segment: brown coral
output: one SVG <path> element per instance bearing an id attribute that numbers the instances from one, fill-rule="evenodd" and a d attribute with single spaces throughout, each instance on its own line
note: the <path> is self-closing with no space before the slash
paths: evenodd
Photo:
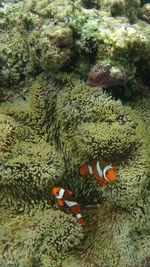
<path id="1" fill-rule="evenodd" d="M 104 65 L 101 63 L 98 64 L 91 68 L 90 73 L 89 71 L 88 77 L 89 81 L 92 86 L 107 87 L 108 87 L 112 86 L 112 82 L 114 82 L 110 80 L 112 79 L 108 79 L 108 78 L 110 74 L 110 68 L 112 68 L 108 65 Z"/>
<path id="2" fill-rule="evenodd" d="M 125 70 L 123 67 L 114 67 L 101 61 L 98 61 L 96 65 L 93 66 L 89 72 L 88 77 L 88 78 L 90 85 L 100 87 L 107 88 L 112 86 L 121 85 L 125 85 L 129 79 Z"/>
<path id="3" fill-rule="evenodd" d="M 150 3 L 145 4 L 142 8 L 141 13 L 141 19 L 142 19 L 149 23 L 150 25 Z"/>

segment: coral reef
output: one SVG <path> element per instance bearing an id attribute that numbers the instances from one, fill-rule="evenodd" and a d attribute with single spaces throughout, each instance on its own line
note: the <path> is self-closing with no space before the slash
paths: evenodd
<path id="1" fill-rule="evenodd" d="M 106 88 L 118 85 L 122 85 L 121 84 L 125 86 L 128 81 L 130 80 L 130 76 L 128 76 L 128 71 L 130 70 L 125 69 L 121 66 L 111 66 L 110 64 L 106 64 L 103 62 L 98 61 L 96 65 L 90 69 L 88 76 L 89 83 L 93 86 L 101 87 Z"/>
<path id="2" fill-rule="evenodd" d="M 0 53 L 0 171 L 0 267 L 94 267 L 98 266 L 109 267 L 143 267 L 150 255 L 150 138 L 150 102 L 147 96 L 149 92 L 148 81 L 150 66 L 150 51 L 149 2 L 140 0 L 81 0 L 77 1 L 67 0 L 27 0 L 21 1 L 4 1 L 0 6 L 0 38 L 1 42 Z M 101 188 L 94 177 L 80 177 L 78 171 L 79 167 L 84 164 L 88 164 L 91 160 L 101 158 L 117 166 L 117 181 Z M 81 206 L 82 214 L 86 221 L 86 225 L 82 227 L 66 207 L 60 208 L 55 203 L 52 191 L 54 185 L 71 189 L 75 194 L 75 198 Z M 130 94 L 133 89 L 136 102 L 123 104 L 120 100 L 115 101 L 103 88 L 113 90 L 117 88 Z M 144 95 L 147 99 L 138 101 L 139 96 Z"/>
<path id="3" fill-rule="evenodd" d="M 29 38 L 29 47 L 33 47 L 32 54 L 33 58 L 36 58 L 36 64 L 40 66 L 44 70 L 48 70 L 59 69 L 68 64 L 72 55 L 72 51 L 71 50 L 73 42 L 72 34 L 72 30 L 68 27 L 68 29 L 66 26 L 63 22 L 58 24 L 58 25 L 53 22 L 48 21 L 41 25 L 37 25 L 30 35 Z"/>
<path id="4" fill-rule="evenodd" d="M 53 3 L 53 1 L 30 1 L 26 0 L 17 2 L 12 5 L 9 3 L 4 3 L 0 11 L 1 22 L 0 23 L 2 47 L 0 51 L 2 63 L 0 67 L 1 79 L 1 85 L 6 86 L 23 81 L 44 71 L 58 72 L 59 70 L 68 68 L 70 63 L 77 73 L 77 64 L 84 61 L 84 67 L 81 67 L 79 73 L 86 79 L 91 63 L 96 69 L 101 61 L 100 74 L 109 64 L 110 72 L 107 71 L 107 79 L 110 80 L 116 79 L 115 85 L 122 84 L 122 80 L 124 86 L 130 81 L 136 79 L 136 63 L 144 59 L 144 64 L 149 63 L 149 40 L 148 7 L 147 3 L 141 7 L 140 1 L 119 0 L 93 1 L 73 1 L 69 0 L 63 1 L 58 0 Z M 145 20 L 142 24 L 138 17 Z M 106 87 L 108 83 L 101 83 Z M 113 86 L 112 81 L 108 85 Z M 145 70 L 149 72 L 149 68 Z M 94 72 L 92 67 L 91 72 Z"/>
<path id="5" fill-rule="evenodd" d="M 135 79 L 136 71 L 136 63 L 143 59 L 148 63 L 149 54 L 148 49 L 149 51 L 149 28 L 145 22 L 146 31 L 141 29 L 144 28 L 144 24 L 141 24 L 141 22 L 137 22 L 131 26 L 127 18 L 123 17 L 103 17 L 100 14 L 93 11 L 89 12 L 82 10 L 82 17 L 79 12 L 79 14 L 73 22 L 73 26 L 80 36 L 77 40 L 78 49 L 85 53 L 90 54 L 92 50 L 95 54 L 96 61 L 89 74 L 92 79 L 92 85 L 95 84 L 101 86 L 106 87 L 119 84 L 122 85 L 122 81 L 125 86 L 126 83 Z M 102 78 L 102 82 L 98 84 L 97 80 L 101 80 Z M 140 52 L 144 48 L 145 52 Z M 144 57 L 147 56 L 147 59 Z"/>
<path id="6" fill-rule="evenodd" d="M 138 0 L 103 0 L 96 0 L 95 3 L 96 7 L 101 10 L 108 13 L 109 15 L 116 16 L 126 15 L 128 17 L 132 20 L 136 19 L 137 11 L 140 6 L 140 1 Z"/>
<path id="7" fill-rule="evenodd" d="M 141 18 L 150 24 L 150 3 L 145 4 L 142 8 L 141 13 Z"/>
<path id="8" fill-rule="evenodd" d="M 0 49 L 0 59 L 1 63 L 0 67 L 1 79 L 1 84 L 5 86 L 10 84 L 10 85 L 21 80 L 25 77 L 25 72 L 24 74 L 25 68 L 25 64 L 26 66 L 28 58 L 27 45 L 25 39 L 23 38 L 21 33 L 15 29 L 8 34 L 4 29 L 0 37 L 1 46 Z"/>
<path id="9" fill-rule="evenodd" d="M 1 76 L 1 84 L 5 86 L 9 84 L 15 84 L 32 75 L 38 73 L 42 70 L 47 70 L 60 69 L 62 66 L 67 65 L 70 60 L 72 53 L 72 43 L 73 45 L 72 29 L 66 26 L 65 19 L 67 19 L 67 12 L 68 14 L 72 11 L 68 6 L 68 0 L 65 4 L 60 5 L 61 1 L 58 1 L 58 5 L 54 5 L 52 2 L 44 1 L 39 3 L 34 1 L 25 1 L 22 3 L 20 2 L 13 5 L 5 4 L 0 10 L 1 24 L 0 22 L 1 36 L 1 41 L 2 45 L 0 51 L 2 64 L 0 68 Z M 55 8 L 60 6 L 59 10 Z M 61 12 L 63 7 L 63 13 Z"/>

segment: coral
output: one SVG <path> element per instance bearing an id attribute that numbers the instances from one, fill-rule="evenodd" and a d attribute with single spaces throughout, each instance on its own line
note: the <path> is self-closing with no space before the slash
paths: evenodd
<path id="1" fill-rule="evenodd" d="M 135 63 L 144 58 L 146 64 L 149 60 L 147 56 L 149 49 L 149 30 L 146 23 L 142 25 L 138 18 L 141 11 L 137 12 L 140 2 L 137 0 L 131 1 L 127 0 L 99 1 L 93 1 L 93 4 L 86 1 L 73 1 L 69 0 L 63 1 L 58 0 L 54 2 L 52 1 L 27 1 L 20 1 L 14 5 L 3 3 L 3 8 L 0 9 L 1 23 L 0 21 L 1 35 L 1 60 L 2 64 L 0 69 L 1 75 L 1 84 L 5 86 L 12 84 L 17 84 L 27 79 L 44 71 L 49 71 L 56 72 L 67 67 L 73 63 L 73 68 L 78 72 L 76 64 L 80 62 L 80 66 L 84 65 L 85 59 L 88 57 L 89 62 L 86 62 L 86 68 L 80 69 L 81 76 L 85 77 L 91 63 L 97 66 L 99 59 L 104 67 L 108 64 L 112 70 L 110 80 L 118 76 L 116 84 L 123 82 L 125 84 L 131 79 L 135 77 L 136 68 Z M 98 9 L 92 8 L 94 6 L 100 7 Z M 77 57 L 74 63 L 75 53 Z M 119 16 L 124 14 L 128 17 Z M 89 10 L 87 5 L 91 5 Z M 131 25 L 131 21 L 135 23 Z"/>
<path id="2" fill-rule="evenodd" d="M 118 85 L 122 85 L 121 84 L 125 86 L 126 84 L 131 78 L 132 77 L 127 74 L 131 73 L 129 74 L 131 75 L 132 71 L 129 70 L 124 68 L 123 66 L 112 66 L 109 64 L 105 64 L 104 62 L 98 61 L 96 65 L 93 66 L 89 72 L 88 77 L 88 78 L 90 85 L 94 86 L 101 87 L 105 88 L 114 86 Z"/>
<path id="3" fill-rule="evenodd" d="M 139 61 L 144 60 L 145 64 L 148 64 L 149 60 L 149 28 L 147 23 L 141 23 L 143 22 L 137 19 L 135 24 L 130 24 L 129 20 L 125 17 L 113 17 L 104 15 L 102 11 L 100 11 L 93 9 L 88 10 L 84 9 L 79 10 L 81 11 L 76 11 L 75 18 L 71 23 L 71 27 L 78 33 L 76 40 L 76 45 L 78 50 L 81 55 L 85 54 L 89 57 L 93 54 L 95 58 L 94 63 L 89 75 L 92 76 L 92 82 L 96 84 L 98 83 L 105 87 L 116 85 L 125 85 L 129 82 L 133 81 L 136 77 L 136 66 Z M 106 79 L 109 83 L 107 85 Z M 148 73 L 148 68 L 146 70 Z"/>
<path id="4" fill-rule="evenodd" d="M 56 0 L 54 4 L 53 0 L 43 0 L 39 2 L 39 1 L 32 0 L 30 1 L 26 1 L 27 10 L 37 14 L 41 16 L 42 17 L 51 17 L 57 20 L 58 21 L 65 22 L 63 21 L 67 20 L 72 12 L 73 8 L 72 6 L 72 2 L 69 0 L 64 0 L 63 2 L 60 0 Z"/>
<path id="5" fill-rule="evenodd" d="M 54 5 L 53 1 L 26 1 L 27 11 L 37 15 L 40 20 L 39 22 L 35 22 L 35 26 L 31 33 L 29 33 L 28 42 L 32 55 L 33 59 L 35 59 L 36 65 L 40 65 L 42 69 L 50 70 L 59 69 L 64 66 L 68 64 L 72 55 L 73 35 L 72 31 L 66 24 L 67 18 L 72 11 L 72 6 L 69 1 L 63 1 L 63 3 L 59 0 L 57 0 Z"/>
<path id="6" fill-rule="evenodd" d="M 127 104 L 123 106 L 121 101 L 116 101 L 101 88 L 124 87 L 128 90 L 137 86 L 138 80 L 140 81 L 139 90 L 147 86 L 146 79 L 150 66 L 150 51 L 148 14 L 146 1 L 132 0 L 84 0 L 80 1 L 64 0 L 27 0 L 4 2 L 0 7 L 0 23 L 1 39 L 0 58 L 1 64 L 0 68 L 1 80 L 0 96 L 3 103 L 6 98 L 6 89 L 15 90 L 16 86 L 22 91 L 28 87 L 24 98 L 18 97 L 10 98 L 0 106 L 0 210 L 1 214 L 0 223 L 0 265 L 16 267 L 57 267 L 78 266 L 130 267 L 141 266 L 146 259 L 150 257 L 150 199 L 149 195 L 150 183 L 150 143 L 149 132 L 150 119 L 149 100 L 144 100 L 133 105 Z M 117 166 L 117 181 L 101 188 L 94 177 L 79 177 L 78 168 L 83 164 L 88 164 L 91 159 L 100 159 L 101 157 Z M 65 207 L 60 211 L 54 201 L 51 188 L 56 184 L 73 190 L 87 223 L 83 230 L 76 220 Z"/>
<path id="7" fill-rule="evenodd" d="M 91 0 L 93 1 L 87 0 L 83 0 L 82 2 L 84 7 L 87 8 L 95 8 L 109 14 L 109 15 L 114 16 L 119 16 L 126 15 L 131 21 L 137 19 L 137 11 L 140 6 L 140 1 L 138 0 L 100 0 Z"/>
<path id="8" fill-rule="evenodd" d="M 126 1 L 122 0 L 112 0 L 114 1 L 107 0 L 101 1 L 101 0 L 99 1 L 101 5 L 101 9 L 106 11 L 115 16 L 117 15 L 121 15 L 125 14 L 126 5 Z"/>
<path id="9" fill-rule="evenodd" d="M 44 1 L 39 3 L 34 1 L 23 1 L 25 2 L 12 5 L 4 3 L 3 7 L 0 11 L 1 21 L 0 25 L 1 33 L 1 41 L 2 45 L 0 51 L 2 64 L 0 68 L 1 76 L 1 84 L 5 86 L 11 84 L 15 84 L 44 70 L 52 70 L 61 68 L 69 63 L 72 55 L 72 49 L 73 41 L 72 30 L 66 25 L 65 18 L 67 19 L 67 13 L 70 14 L 73 5 L 68 6 L 68 1 L 61 6 L 58 0 L 58 5 L 54 5 L 52 2 Z M 60 10 L 58 7 L 59 4 Z"/>
<path id="10" fill-rule="evenodd" d="M 40 267 L 44 266 L 60 266 L 63 259 L 66 253 L 70 253 L 73 248 L 78 246 L 83 236 L 81 227 L 76 223 L 76 219 L 72 217 L 72 215 L 65 214 L 64 212 L 50 209 L 44 210 L 37 209 L 32 216 L 26 215 L 21 215 L 14 219 L 13 213 L 12 218 L 7 221 L 9 215 L 5 211 L 1 209 L 1 214 L 5 213 L 5 218 L 0 228 L 0 249 L 2 257 L 0 257 L 0 262 L 1 266 L 8 266 L 8 265 L 24 267 L 26 266 L 31 267 L 35 265 Z"/>
<path id="11" fill-rule="evenodd" d="M 82 0 L 82 4 L 84 8 L 90 9 L 93 8 L 100 9 L 101 5 L 101 3 L 99 1 L 95 0 Z"/>
<path id="12" fill-rule="evenodd" d="M 1 78 L 1 84 L 6 86 L 7 85 L 11 84 L 16 83 L 25 77 L 25 67 L 27 63 L 28 59 L 28 57 L 27 44 L 25 38 L 23 38 L 21 33 L 15 29 L 10 33 L 8 35 L 8 32 L 3 32 L 0 36 L 1 47 L 0 48 L 0 58 L 1 64 L 0 68 Z"/>
<path id="13" fill-rule="evenodd" d="M 72 57 L 72 52 L 71 50 L 73 41 L 72 34 L 72 30 L 67 27 L 64 23 L 58 24 L 58 25 L 53 22 L 47 20 L 45 24 L 44 22 L 41 26 L 39 25 L 33 30 L 29 37 L 29 46 L 33 48 L 32 55 L 35 59 L 36 57 L 36 62 L 37 66 L 39 64 L 43 70 L 50 70 L 62 68 L 62 67 L 67 65 L 70 61 L 71 55 Z"/>
<path id="14" fill-rule="evenodd" d="M 150 4 L 148 3 L 146 4 L 142 7 L 141 13 L 141 17 L 140 15 L 141 19 L 142 19 L 150 24 Z"/>
<path id="15" fill-rule="evenodd" d="M 139 6 L 140 8 L 140 1 L 138 0 L 112 0 L 114 1 L 108 0 L 103 0 L 105 1 L 101 1 L 102 8 L 110 12 L 112 16 L 124 15 L 128 16 L 131 21 L 136 20 L 137 16 L 137 10 Z"/>
<path id="16" fill-rule="evenodd" d="M 108 65 L 104 65 L 100 62 L 96 64 L 90 71 L 88 75 L 88 77 L 89 81 L 92 86 L 107 87 L 113 86 L 114 82 L 112 78 L 112 81 L 109 76 L 110 76 L 110 68 L 112 68 Z"/>

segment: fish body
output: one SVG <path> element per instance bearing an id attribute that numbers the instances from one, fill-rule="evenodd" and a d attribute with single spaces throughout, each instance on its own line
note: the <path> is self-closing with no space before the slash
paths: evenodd
<path id="1" fill-rule="evenodd" d="M 65 205 L 70 208 L 73 214 L 75 214 L 79 222 L 79 224 L 84 225 L 85 225 L 85 221 L 82 216 L 81 214 L 81 210 L 78 204 L 75 200 L 73 196 L 73 192 L 72 191 L 68 189 L 64 189 L 60 187 L 54 187 L 53 189 L 53 193 L 55 196 L 57 200 L 59 206 L 65 206 Z"/>
<path id="2" fill-rule="evenodd" d="M 101 186 L 103 186 L 107 185 L 107 184 L 115 181 L 116 179 L 116 166 L 111 166 L 113 165 L 109 164 L 102 160 L 91 160 L 90 164 L 88 165 L 83 165 L 79 168 L 79 172 L 80 176 L 90 176 L 90 175 L 95 177 L 98 181 Z"/>

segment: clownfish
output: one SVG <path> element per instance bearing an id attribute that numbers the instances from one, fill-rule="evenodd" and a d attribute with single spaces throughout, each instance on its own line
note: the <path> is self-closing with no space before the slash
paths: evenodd
<path id="1" fill-rule="evenodd" d="M 72 191 L 68 189 L 64 189 L 60 187 L 54 187 L 52 191 L 56 198 L 59 206 L 64 206 L 64 205 L 68 206 L 71 210 L 76 216 L 78 220 L 79 224 L 84 225 L 85 225 L 85 221 L 82 216 L 80 212 L 81 212 L 80 208 L 78 204 L 75 200 L 73 196 L 73 192 Z"/>
<path id="2" fill-rule="evenodd" d="M 101 186 L 107 185 L 109 183 L 115 182 L 116 180 L 116 166 L 112 166 L 111 164 L 108 164 L 102 160 L 91 160 L 90 164 L 88 165 L 84 165 L 79 168 L 79 175 L 82 176 L 86 176 L 84 177 L 91 175 L 95 177 L 98 181 Z"/>

